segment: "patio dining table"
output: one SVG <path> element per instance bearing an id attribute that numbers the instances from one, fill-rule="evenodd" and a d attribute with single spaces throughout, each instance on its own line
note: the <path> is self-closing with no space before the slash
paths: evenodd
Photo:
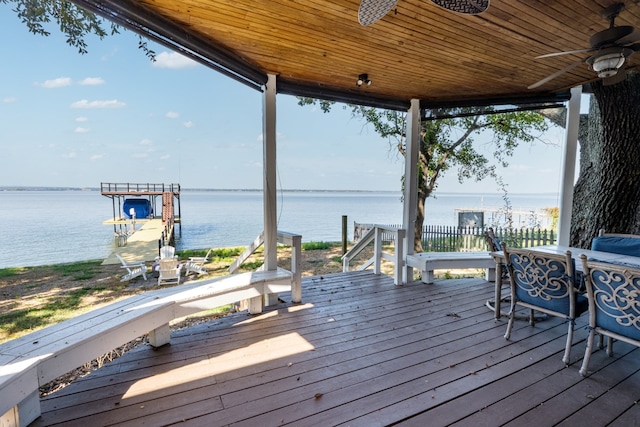
<path id="1" fill-rule="evenodd" d="M 561 255 L 566 253 L 566 251 L 570 251 L 575 264 L 576 271 L 582 272 L 583 268 L 582 262 L 579 255 L 583 254 L 590 260 L 625 265 L 631 267 L 640 268 L 640 257 L 601 251 L 595 251 L 586 249 L 560 245 L 546 245 L 527 248 L 540 252 Z M 494 307 L 496 320 L 501 317 L 501 288 L 502 266 L 505 262 L 504 251 L 489 252 L 496 262 L 495 298 Z"/>

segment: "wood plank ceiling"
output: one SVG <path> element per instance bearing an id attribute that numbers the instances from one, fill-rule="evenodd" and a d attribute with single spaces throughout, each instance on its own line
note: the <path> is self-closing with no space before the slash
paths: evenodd
<path id="1" fill-rule="evenodd" d="M 140 0 L 73 1 L 81 5 L 93 4 L 94 9 L 152 31 L 167 38 L 167 22 L 189 35 L 184 39 L 197 39 L 203 43 L 197 48 L 202 56 L 209 56 L 203 46 L 227 54 L 237 62 L 222 65 L 242 74 L 236 64 L 243 64 L 260 75 L 277 74 L 281 92 L 355 101 L 373 105 L 404 107 L 413 98 L 420 99 L 424 106 L 457 103 L 469 103 L 479 99 L 526 98 L 566 93 L 569 88 L 593 81 L 598 77 L 585 63 L 535 89 L 527 89 L 529 85 L 571 64 L 586 58 L 591 53 L 580 53 L 539 59 L 535 57 L 553 52 L 588 48 L 590 36 L 609 27 L 609 22 L 601 16 L 602 10 L 618 1 L 610 0 L 492 0 L 487 11 L 479 15 L 463 15 L 444 10 L 428 0 L 398 0 L 396 6 L 379 21 L 367 27 L 358 24 L 358 0 Z M 640 29 L 640 0 L 626 0 L 625 9 L 615 21 L 616 25 L 631 25 Z M 640 52 L 628 57 L 627 68 L 634 69 L 640 65 Z M 366 73 L 372 84 L 356 87 L 357 75 Z M 129 13 L 127 8 L 135 8 L 139 13 Z"/>

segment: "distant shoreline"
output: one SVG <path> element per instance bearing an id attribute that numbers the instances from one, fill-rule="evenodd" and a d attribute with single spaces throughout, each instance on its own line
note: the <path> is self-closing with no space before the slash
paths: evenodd
<path id="1" fill-rule="evenodd" d="M 56 187 L 34 186 L 0 186 L 0 192 L 17 192 L 40 191 L 91 191 L 100 192 L 100 187 Z M 387 193 L 391 194 L 396 193 L 400 193 L 400 190 L 333 190 L 311 189 L 280 189 L 277 191 L 293 193 Z M 251 193 L 264 191 L 261 189 L 219 189 L 197 188 L 181 188 L 181 192 L 244 192 Z M 453 196 L 478 195 L 498 195 L 503 193 L 497 192 L 476 193 L 456 192 L 444 192 L 435 194 L 436 197 L 449 195 Z M 541 193 L 508 193 L 508 195 L 515 196 L 529 195 L 533 196 L 546 195 L 558 195 L 560 192 L 543 192 Z"/>

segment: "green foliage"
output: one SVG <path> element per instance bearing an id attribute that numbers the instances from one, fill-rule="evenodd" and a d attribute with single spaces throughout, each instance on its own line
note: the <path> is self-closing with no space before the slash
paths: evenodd
<path id="1" fill-rule="evenodd" d="M 4 336 L 10 336 L 17 333 L 25 333 L 53 323 L 57 323 L 77 315 L 77 310 L 81 307 L 83 298 L 95 292 L 100 292 L 105 290 L 105 288 L 95 288 L 83 287 L 62 295 L 49 301 L 41 307 L 30 309 L 19 310 L 0 315 L 0 330 Z"/>
<path id="2" fill-rule="evenodd" d="M 240 268 L 243 270 L 253 271 L 256 270 L 261 267 L 264 263 L 264 262 L 260 260 L 261 261 L 246 262 L 242 264 L 241 264 Z"/>
<path id="3" fill-rule="evenodd" d="M 242 253 L 246 249 L 243 247 L 230 247 L 226 248 L 219 248 L 211 250 L 211 261 L 223 261 L 231 259 L 236 257 Z M 191 257 L 205 257 L 209 249 L 200 249 L 198 250 L 185 250 L 176 253 L 180 259 L 187 259 Z"/>
<path id="4" fill-rule="evenodd" d="M 101 261 L 86 261 L 88 262 L 83 262 L 68 264 L 63 264 L 55 265 L 53 268 L 58 271 L 64 276 L 73 276 L 73 280 L 87 280 L 93 278 L 97 273 L 97 267 L 101 266 Z"/>
<path id="5" fill-rule="evenodd" d="M 341 246 L 341 243 L 337 242 L 325 242 L 319 241 L 321 242 L 310 242 L 302 243 L 302 250 L 320 250 L 329 249 L 334 247 Z"/>
<path id="6" fill-rule="evenodd" d="M 0 269 L 0 278 L 14 276 L 18 274 L 25 269 L 23 268 L 3 268 L 5 269 Z"/>
<path id="7" fill-rule="evenodd" d="M 547 207 L 543 209 L 552 219 L 552 228 L 557 230 L 558 226 L 559 216 L 559 207 Z"/>
<path id="8" fill-rule="evenodd" d="M 0 0 L 3 4 L 9 4 L 13 6 L 13 10 L 21 20 L 33 34 L 44 36 L 50 36 L 49 28 L 55 23 L 60 31 L 65 35 L 67 44 L 78 49 L 79 54 L 85 54 L 89 51 L 86 39 L 89 35 L 94 35 L 102 39 L 107 36 L 118 34 L 121 28 L 114 23 L 110 23 L 91 12 L 81 8 L 69 1 L 63 0 Z M 138 47 L 143 50 L 146 56 L 155 62 L 155 52 L 148 48 L 146 39 L 139 35 Z"/>
<path id="9" fill-rule="evenodd" d="M 501 113 L 490 107 L 463 107 L 445 110 L 429 110 L 429 116 L 441 118 L 423 120 L 421 124 L 421 136 L 418 163 L 418 198 L 415 247 L 420 250 L 419 232 L 422 228 L 424 217 L 424 207 L 426 200 L 437 187 L 439 178 L 450 169 L 457 169 L 459 182 L 469 179 L 478 181 L 491 177 L 501 186 L 494 162 L 503 167 L 509 166 L 507 160 L 520 142 L 531 143 L 549 128 L 543 115 L 533 111 L 505 112 Z M 386 139 L 404 156 L 406 152 L 406 113 L 355 105 L 350 105 L 342 108 L 350 108 L 353 116 L 374 127 L 377 134 Z M 319 105 L 323 112 L 330 112 L 333 102 L 315 100 L 310 98 L 298 98 L 300 105 Z M 491 137 L 492 148 L 490 155 L 478 150 L 475 138 L 480 136 Z"/>

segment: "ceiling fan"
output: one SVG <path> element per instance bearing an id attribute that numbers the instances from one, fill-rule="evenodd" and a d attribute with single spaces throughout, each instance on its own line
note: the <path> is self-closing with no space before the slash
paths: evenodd
<path id="1" fill-rule="evenodd" d="M 358 17 L 359 23 L 363 26 L 368 26 L 376 22 L 387 14 L 390 10 L 394 8 L 398 0 L 361 0 L 358 12 Z M 435 4 L 447 10 L 459 13 L 476 15 L 483 12 L 488 8 L 490 0 L 430 0 Z"/>
<path id="2" fill-rule="evenodd" d="M 610 27 L 595 34 L 589 40 L 590 48 L 552 53 L 536 57 L 537 59 L 579 53 L 595 52 L 594 54 L 582 60 L 568 66 L 529 86 L 529 90 L 536 88 L 584 63 L 588 64 L 592 70 L 596 72 L 599 78 L 603 79 L 603 85 L 611 85 L 623 81 L 626 77 L 625 64 L 626 58 L 636 51 L 640 50 L 640 43 L 632 44 L 640 40 L 640 32 L 631 26 L 614 26 L 615 19 L 625 8 L 624 3 L 617 3 L 603 10 L 601 16 L 610 22 Z"/>

